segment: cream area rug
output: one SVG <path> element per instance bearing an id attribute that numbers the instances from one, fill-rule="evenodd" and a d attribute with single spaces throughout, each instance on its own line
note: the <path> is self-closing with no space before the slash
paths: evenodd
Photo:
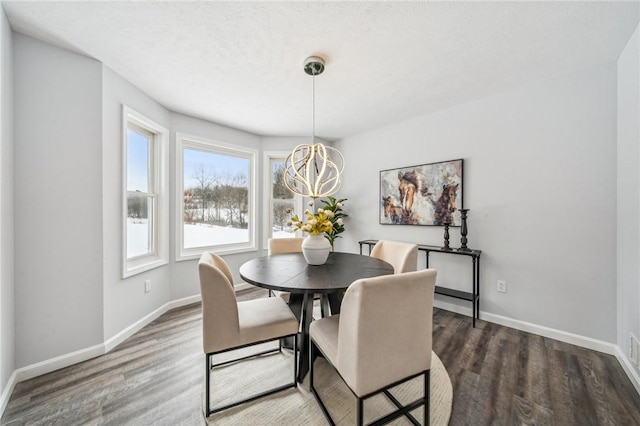
<path id="1" fill-rule="evenodd" d="M 302 383 L 293 388 L 211 415 L 207 420 L 208 425 L 284 425 L 289 426 L 306 425 L 324 425 L 328 424 L 317 402 L 309 389 L 309 374 Z M 212 406 L 216 407 L 285 383 L 293 378 L 292 352 L 283 349 L 283 352 L 258 357 L 214 369 L 212 376 Z M 315 360 L 315 386 L 337 425 L 354 425 L 356 417 L 356 398 L 341 379 L 322 357 Z M 439 426 L 448 424 L 452 405 L 452 386 L 447 372 L 439 358 L 433 352 L 431 374 L 431 398 L 430 417 L 431 425 Z M 377 395 L 364 401 L 365 423 L 368 423 L 394 410 L 395 406 L 383 395 Z M 417 377 L 411 381 L 393 388 L 390 392 L 402 403 L 411 402 L 420 397 L 423 391 L 423 377 Z M 423 407 L 411 412 L 421 424 L 423 417 Z M 409 419 L 402 417 L 389 424 L 396 425 L 410 425 Z M 214 359 L 215 364 L 222 359 Z"/>

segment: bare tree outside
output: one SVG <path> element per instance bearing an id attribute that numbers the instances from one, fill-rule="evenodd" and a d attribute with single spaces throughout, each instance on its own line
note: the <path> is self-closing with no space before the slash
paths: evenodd
<path id="1" fill-rule="evenodd" d="M 290 212 L 294 209 L 294 196 L 292 192 L 288 190 L 284 183 L 284 174 L 285 172 L 284 161 L 274 163 L 272 182 L 272 190 L 273 206 L 272 217 L 273 222 L 272 224 L 274 231 L 279 230 L 284 230 L 291 216 Z"/>
<path id="2" fill-rule="evenodd" d="M 184 189 L 185 211 L 185 218 L 189 218 L 194 223 L 200 223 L 246 229 L 248 225 L 246 217 L 248 213 L 248 178 L 247 173 L 226 171 L 218 173 L 201 165 L 196 168 L 192 178 L 197 184 Z M 196 209 L 198 214 L 194 214 Z"/>
<path id="3" fill-rule="evenodd" d="M 196 199 L 201 208 L 201 214 L 200 221 L 205 222 L 206 218 L 205 216 L 210 198 L 211 187 L 215 182 L 215 176 L 213 172 L 201 164 L 196 169 L 192 177 L 192 178 L 198 182 L 198 186 L 194 188 L 188 188 L 185 192 L 185 196 L 187 191 L 191 191 Z"/>

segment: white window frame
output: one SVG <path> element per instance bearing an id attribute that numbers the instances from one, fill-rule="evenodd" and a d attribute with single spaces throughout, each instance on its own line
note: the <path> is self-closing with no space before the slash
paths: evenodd
<path id="1" fill-rule="evenodd" d="M 291 151 L 266 151 L 263 155 L 263 179 L 264 209 L 264 218 L 263 222 L 264 236 L 263 243 L 265 248 L 268 247 L 268 239 L 272 238 L 273 208 L 273 197 L 272 182 L 273 174 L 271 168 L 271 160 L 285 160 Z M 303 212 L 303 207 L 304 197 L 294 194 L 294 212 L 291 213 L 301 216 Z M 295 234 L 298 237 L 302 235 L 302 231 L 296 231 Z"/>
<path id="2" fill-rule="evenodd" d="M 256 250 L 257 220 L 257 183 L 256 161 L 259 151 L 249 148 L 192 135 L 176 132 L 176 201 L 178 207 L 176 213 L 176 254 L 176 261 L 198 259 L 204 251 L 212 251 L 218 254 L 230 254 L 247 252 Z M 185 249 L 184 244 L 184 187 L 184 158 L 183 153 L 185 148 L 191 148 L 226 155 L 230 155 L 245 158 L 250 162 L 248 181 L 248 207 L 249 241 L 245 242 Z"/>
<path id="3" fill-rule="evenodd" d="M 127 106 L 123 104 L 122 111 L 123 168 L 122 203 L 123 236 L 122 255 L 122 277 L 126 278 L 165 265 L 169 263 L 169 232 L 168 228 L 169 204 L 169 178 L 168 174 L 169 166 L 168 152 L 169 136 L 169 131 L 164 127 Z M 150 160 L 151 178 L 149 192 L 154 195 L 151 232 L 154 244 L 151 253 L 129 259 L 127 255 L 127 219 L 128 211 L 127 196 L 128 138 L 127 131 L 130 124 L 138 127 L 152 134 L 152 145 Z"/>

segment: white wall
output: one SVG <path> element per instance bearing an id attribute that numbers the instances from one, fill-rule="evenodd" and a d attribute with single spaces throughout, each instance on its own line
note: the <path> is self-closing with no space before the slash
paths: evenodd
<path id="1" fill-rule="evenodd" d="M 103 175 L 102 186 L 103 221 L 100 225 L 102 231 L 104 256 L 102 260 L 104 268 L 103 280 L 104 292 L 104 335 L 104 342 L 167 303 L 170 299 L 170 264 L 134 276 L 126 279 L 122 279 L 122 252 L 123 242 L 122 203 L 123 171 L 122 104 L 126 105 L 168 129 L 171 121 L 169 111 L 106 66 L 102 66 L 102 145 L 101 158 Z M 144 293 L 144 281 L 150 279 L 152 291 Z M 167 153 L 171 154 L 171 147 L 167 147 Z"/>
<path id="2" fill-rule="evenodd" d="M 4 12 L 0 7 L 0 156 L 0 395 L 4 395 L 9 379 L 15 368 L 14 352 L 15 348 L 14 321 L 14 282 L 13 211 L 13 74 L 12 33 Z M 0 414 L 3 410 L 3 402 L 0 398 Z"/>
<path id="3" fill-rule="evenodd" d="M 15 305 L 16 367 L 22 367 L 103 342 L 102 245 L 102 169 L 101 64 L 96 61 L 14 33 L 14 101 L 15 262 Z"/>
<path id="4" fill-rule="evenodd" d="M 380 170 L 460 158 L 464 158 L 464 206 L 469 209 L 469 247 L 483 250 L 481 276 L 481 311 L 611 343 L 616 342 L 616 69 L 615 64 L 606 64 L 580 72 L 529 85 L 518 90 L 491 97 L 338 141 L 336 145 L 347 159 L 343 187 L 338 196 L 348 197 L 346 231 L 337 246 L 339 250 L 357 251 L 357 240 L 371 238 L 400 240 L 441 246 L 443 240 L 443 227 L 382 226 L 378 223 Z M 448 286 L 469 289 L 470 268 L 462 259 L 433 255 L 432 267 L 439 269 L 439 281 Z M 469 309 L 468 303 L 437 296 L 438 301 Z M 496 293 L 497 279 L 507 280 L 508 293 Z M 456 227 L 451 233 L 452 247 L 459 247 L 459 231 Z"/>
<path id="5" fill-rule="evenodd" d="M 629 347 L 629 333 L 633 333 L 640 340 L 640 137 L 640 31 L 637 27 L 618 60 L 618 89 L 617 112 L 618 152 L 617 253 L 618 325 L 617 343 L 626 357 Z"/>

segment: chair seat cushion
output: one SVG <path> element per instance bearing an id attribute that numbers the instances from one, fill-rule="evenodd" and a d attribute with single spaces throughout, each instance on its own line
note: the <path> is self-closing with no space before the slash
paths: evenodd
<path id="1" fill-rule="evenodd" d="M 240 341 L 236 345 L 241 345 L 266 340 L 273 339 L 278 337 L 297 333 L 298 329 L 298 321 L 284 300 L 279 297 L 272 297 L 238 302 L 239 332 Z"/>
<path id="2" fill-rule="evenodd" d="M 339 327 L 339 319 L 340 315 L 331 315 L 333 316 L 323 318 L 312 322 L 310 328 L 310 336 L 322 351 L 327 359 L 332 365 L 337 366 L 337 360 L 338 335 Z"/>

